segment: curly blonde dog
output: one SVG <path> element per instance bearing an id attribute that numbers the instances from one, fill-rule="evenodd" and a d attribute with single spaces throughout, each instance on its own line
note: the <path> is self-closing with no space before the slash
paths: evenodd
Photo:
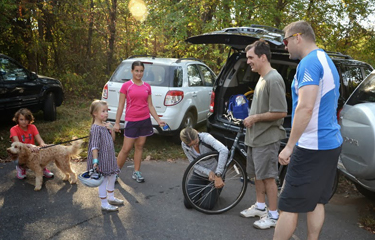
<path id="1" fill-rule="evenodd" d="M 47 148 L 41 149 L 37 152 L 32 152 L 30 148 L 27 145 L 20 142 L 13 142 L 10 148 L 7 148 L 7 151 L 11 156 L 14 161 L 18 158 L 20 166 L 28 168 L 35 172 L 36 179 L 35 180 L 35 186 L 34 190 L 38 191 L 42 188 L 43 178 L 43 170 L 49 163 L 54 161 L 56 165 L 66 176 L 62 179 L 65 181 L 69 180 L 70 184 L 76 184 L 77 180 L 77 176 L 71 168 L 70 163 L 70 157 L 79 154 L 81 151 L 81 146 L 83 142 L 82 140 L 75 140 L 72 145 L 66 146 L 60 145 L 52 146 Z"/>

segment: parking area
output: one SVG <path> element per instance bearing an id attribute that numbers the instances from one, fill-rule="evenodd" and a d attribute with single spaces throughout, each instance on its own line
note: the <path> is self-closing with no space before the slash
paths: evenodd
<path id="1" fill-rule="evenodd" d="M 250 185 L 242 201 L 234 209 L 219 215 L 206 215 L 194 210 L 188 210 L 184 208 L 182 201 L 181 181 L 183 172 L 187 165 L 187 160 L 179 160 L 174 162 L 162 161 L 143 161 L 142 168 L 146 181 L 142 185 L 131 179 L 132 162 L 126 163 L 120 176 L 120 181 L 116 185 L 115 196 L 125 200 L 125 205 L 120 207 L 119 213 L 109 213 L 100 211 L 100 203 L 96 188 L 88 188 L 79 183 L 73 186 L 62 181 L 62 176 L 55 166 L 51 164 L 50 169 L 56 173 L 55 179 L 45 179 L 41 192 L 34 192 L 34 174 L 28 170 L 26 180 L 20 180 L 15 177 L 14 163 L 0 163 L 0 233 L 1 239 L 154 239 L 242 239 L 251 237 L 253 239 L 272 239 L 273 230 L 258 230 L 252 227 L 255 218 L 249 219 L 241 218 L 238 212 L 248 207 L 255 201 L 255 193 L 254 186 Z M 360 195 L 346 198 L 342 195 L 335 195 L 326 208 L 326 218 L 320 239 L 373 239 L 374 235 L 358 226 L 359 213 L 365 207 L 370 201 Z M 293 239 L 305 239 L 307 229 L 304 215 L 302 215 Z M 73 168 L 76 172 L 83 172 L 86 166 L 86 162 L 72 162 Z"/>

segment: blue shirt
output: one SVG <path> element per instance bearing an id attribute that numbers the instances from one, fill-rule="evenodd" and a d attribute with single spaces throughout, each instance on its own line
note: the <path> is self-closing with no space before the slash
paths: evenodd
<path id="1" fill-rule="evenodd" d="M 292 118 L 293 120 L 298 101 L 298 90 L 302 87 L 308 85 L 315 85 L 319 86 L 319 89 L 316 101 L 314 107 L 311 119 L 296 145 L 302 148 L 314 150 L 327 150 L 334 149 L 342 145 L 343 140 L 340 131 L 340 127 L 337 122 L 337 107 L 339 95 L 339 87 L 340 81 L 338 72 L 333 62 L 322 49 L 318 49 L 311 52 L 301 60 L 297 68 L 297 71 L 292 83 L 292 97 L 293 101 Z"/>

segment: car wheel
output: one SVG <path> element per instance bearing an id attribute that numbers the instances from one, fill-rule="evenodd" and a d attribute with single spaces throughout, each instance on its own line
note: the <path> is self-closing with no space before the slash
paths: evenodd
<path id="1" fill-rule="evenodd" d="M 190 127 L 194 128 L 196 125 L 196 121 L 192 113 L 191 112 L 187 112 L 184 117 L 181 125 L 181 129 L 188 127 Z"/>
<path id="2" fill-rule="evenodd" d="M 354 183 L 358 191 L 363 195 L 368 198 L 372 200 L 375 200 L 375 192 L 373 192 L 365 188 L 359 184 L 358 183 Z"/>
<path id="3" fill-rule="evenodd" d="M 50 94 L 49 92 L 45 99 L 43 108 L 44 116 L 44 120 L 49 121 L 55 121 L 56 119 L 56 107 L 54 95 L 52 92 Z"/>

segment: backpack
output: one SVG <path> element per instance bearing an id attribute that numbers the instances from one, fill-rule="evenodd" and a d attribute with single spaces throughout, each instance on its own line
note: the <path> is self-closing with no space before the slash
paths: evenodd
<path id="1" fill-rule="evenodd" d="M 245 95 L 241 94 L 237 95 L 232 95 L 229 99 L 228 104 L 228 108 L 227 113 L 232 112 L 233 117 L 239 119 L 246 119 L 244 118 L 248 117 L 249 111 L 249 101 L 246 97 Z"/>

